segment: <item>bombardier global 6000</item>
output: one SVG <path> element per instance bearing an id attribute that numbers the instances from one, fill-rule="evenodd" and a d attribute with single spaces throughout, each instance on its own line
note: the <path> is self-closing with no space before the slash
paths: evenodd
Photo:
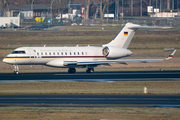
<path id="1" fill-rule="evenodd" d="M 167 58 L 163 59 L 119 59 L 125 57 L 132 55 L 132 52 L 128 49 L 127 49 L 134 35 L 136 30 L 140 28 L 170 28 L 168 27 L 146 26 L 142 26 L 135 24 L 131 23 L 127 23 L 110 43 L 102 45 L 102 47 L 89 46 L 83 47 L 75 46 L 77 47 L 45 47 L 47 46 L 41 47 L 21 47 L 16 49 L 6 56 L 3 60 L 5 63 L 13 65 L 15 67 L 14 72 L 17 75 L 19 70 L 18 65 L 43 65 L 53 67 L 65 68 L 69 68 L 68 71 L 69 73 L 73 73 L 77 72 L 75 68 L 86 68 L 86 72 L 88 73 L 92 73 L 94 72 L 94 68 L 100 65 L 108 65 L 111 63 L 115 63 L 126 64 L 129 62 L 142 62 L 144 63 L 152 61 L 160 61 L 173 59 L 172 58 L 176 51 L 175 49 Z"/>

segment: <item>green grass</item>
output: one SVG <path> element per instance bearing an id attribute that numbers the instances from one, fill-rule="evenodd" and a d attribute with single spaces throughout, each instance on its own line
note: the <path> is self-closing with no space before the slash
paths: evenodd
<path id="1" fill-rule="evenodd" d="M 180 85 L 180 81 L 120 81 L 118 82 L 108 83 L 80 82 L 71 82 L 73 83 L 65 82 L 59 82 L 47 83 L 49 82 L 41 83 L 0 83 L 0 93 L 1 95 L 8 94 L 143 94 L 143 88 L 146 87 L 148 88 L 149 94 L 180 94 L 180 88 L 179 90 Z"/>
<path id="2" fill-rule="evenodd" d="M 52 32 L 46 33 L 43 32 L 39 33 L 30 33 L 22 32 L 22 34 L 18 33 L 16 34 L 14 33 L 10 34 L 12 33 L 1 34 L 0 39 L 0 41 L 1 47 L 5 46 L 9 44 L 22 45 L 29 45 L 48 44 L 55 44 L 62 45 L 67 44 L 65 45 L 82 44 L 90 44 L 101 45 L 109 42 L 115 37 L 118 32 L 109 32 L 111 33 L 103 32 L 79 32 L 75 33 L 71 32 L 64 33 L 60 32 L 59 34 L 57 33 Z M 173 47 L 180 48 L 179 46 L 180 34 L 176 32 L 166 32 L 150 33 L 138 32 L 140 33 L 136 33 L 129 47 L 130 48 L 154 48 Z"/>
<path id="3" fill-rule="evenodd" d="M 0 109 L 0 113 L 1 119 L 5 120 L 9 120 L 14 119 L 12 120 L 29 119 L 38 120 L 42 119 L 44 120 L 57 119 L 70 120 L 68 119 L 75 120 L 102 120 L 106 119 L 111 120 L 123 119 L 132 120 L 142 120 L 147 119 L 145 120 L 160 119 L 175 119 L 173 120 L 179 119 L 180 115 L 179 113 L 180 111 L 178 108 L 138 108 L 132 107 L 134 108 L 128 107 L 1 107 Z"/>

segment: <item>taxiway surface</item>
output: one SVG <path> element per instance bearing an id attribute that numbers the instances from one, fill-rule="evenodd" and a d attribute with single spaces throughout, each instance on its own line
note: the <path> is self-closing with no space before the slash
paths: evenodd
<path id="1" fill-rule="evenodd" d="M 172 107 L 179 108 L 180 106 L 180 95 L 0 95 L 0 105 L 1 107 L 6 106 L 33 106 L 50 107 L 54 106 L 59 107 L 59 106 L 64 107 L 112 107 Z"/>
<path id="2" fill-rule="evenodd" d="M 159 80 L 157 81 L 166 80 L 180 80 L 180 71 L 114 71 L 110 72 L 96 72 L 92 74 L 88 74 L 84 72 L 78 72 L 74 74 L 70 74 L 65 72 L 53 73 L 21 73 L 18 75 L 16 75 L 12 73 L 0 73 L 0 83 L 4 83 L 21 82 L 107 82 L 126 81 L 154 81 Z"/>

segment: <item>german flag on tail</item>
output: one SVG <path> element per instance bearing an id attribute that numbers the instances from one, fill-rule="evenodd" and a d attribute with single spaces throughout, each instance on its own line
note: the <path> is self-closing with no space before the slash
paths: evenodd
<path id="1" fill-rule="evenodd" d="M 124 32 L 124 35 L 127 36 L 128 34 L 128 32 Z"/>

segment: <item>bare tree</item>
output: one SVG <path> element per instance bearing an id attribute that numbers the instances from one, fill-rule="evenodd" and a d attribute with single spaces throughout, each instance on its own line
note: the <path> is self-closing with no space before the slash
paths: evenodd
<path id="1" fill-rule="evenodd" d="M 7 17 L 6 13 L 9 8 L 10 3 L 11 4 L 19 6 L 20 5 L 24 4 L 28 4 L 30 0 L 0 0 L 0 9 L 2 9 L 4 18 L 6 15 Z"/>
<path id="2" fill-rule="evenodd" d="M 6 13 L 8 4 L 6 1 L 7 0 L 0 0 L 0 8 L 3 12 L 3 16 L 6 17 Z"/>
<path id="3" fill-rule="evenodd" d="M 89 10 L 90 4 L 90 0 L 86 0 L 85 3 L 85 19 L 89 19 Z"/>
<path id="4" fill-rule="evenodd" d="M 100 0 L 100 14 L 101 22 L 103 20 L 103 16 L 102 7 L 102 1 L 104 0 Z"/>
<path id="5" fill-rule="evenodd" d="M 59 14 L 60 12 L 61 14 L 64 10 L 68 8 L 67 5 L 69 1 L 67 0 L 56 0 L 53 4 L 53 11 Z"/>
<path id="6" fill-rule="evenodd" d="M 99 0 L 100 4 L 100 17 L 102 22 L 103 18 L 103 17 L 105 10 L 106 9 L 108 4 L 112 4 L 113 2 L 113 0 L 109 1 L 110 0 Z"/>

